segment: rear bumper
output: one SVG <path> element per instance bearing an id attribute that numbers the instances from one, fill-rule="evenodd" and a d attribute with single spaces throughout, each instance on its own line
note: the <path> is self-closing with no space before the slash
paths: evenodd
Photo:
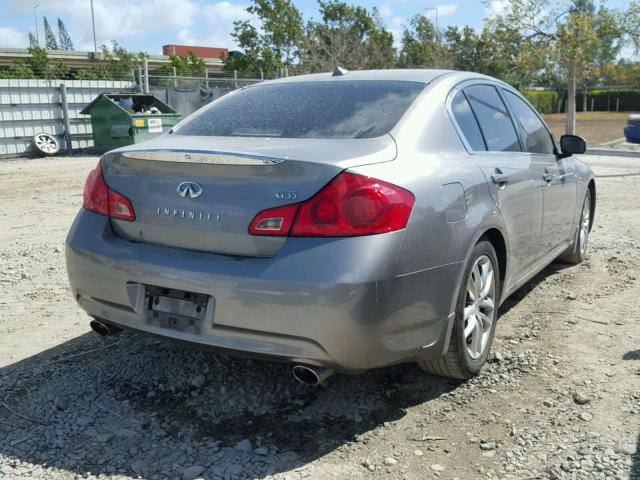
<path id="1" fill-rule="evenodd" d="M 72 292 L 81 307 L 91 315 L 123 327 L 217 349 L 253 356 L 318 365 L 342 371 L 359 371 L 412 360 L 418 355 L 436 358 L 444 353 L 450 325 L 453 294 L 456 290 L 461 264 L 447 265 L 408 275 L 394 276 L 393 270 L 404 232 L 366 237 L 335 239 L 289 239 L 277 255 L 271 258 L 251 258 L 227 256 L 132 242 L 114 235 L 108 218 L 81 209 L 68 235 L 66 253 L 68 275 Z M 211 295 L 216 300 L 212 318 L 196 331 L 159 327 L 139 307 L 145 284 Z"/>

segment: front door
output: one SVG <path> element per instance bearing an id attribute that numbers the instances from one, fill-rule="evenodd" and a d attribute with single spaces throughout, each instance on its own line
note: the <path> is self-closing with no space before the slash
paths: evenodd
<path id="1" fill-rule="evenodd" d="M 568 158 L 557 160 L 555 154 L 550 158 L 544 158 L 540 165 L 542 170 L 542 176 L 544 184 L 543 193 L 543 218 L 541 238 L 546 251 L 550 252 L 562 244 L 572 239 L 572 228 L 576 204 L 576 178 L 572 159 Z"/>

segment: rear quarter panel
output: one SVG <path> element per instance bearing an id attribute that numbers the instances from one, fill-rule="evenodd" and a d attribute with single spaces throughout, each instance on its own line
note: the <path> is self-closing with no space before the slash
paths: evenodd
<path id="1" fill-rule="evenodd" d="M 352 167 L 351 171 L 382 179 L 406 188 L 415 195 L 415 204 L 399 250 L 393 273 L 396 280 L 395 295 L 404 302 L 404 309 L 417 308 L 417 318 L 432 315 L 445 319 L 453 313 L 465 263 L 473 246 L 485 231 L 492 227 L 504 232 L 502 219 L 496 208 L 482 172 L 468 155 L 449 117 L 445 104 L 448 93 L 460 81 L 454 73 L 451 79 L 444 78 L 428 86 L 412 106 L 392 133 L 397 143 L 398 157 L 393 163 Z M 438 272 L 437 281 L 433 281 L 434 272 Z"/>

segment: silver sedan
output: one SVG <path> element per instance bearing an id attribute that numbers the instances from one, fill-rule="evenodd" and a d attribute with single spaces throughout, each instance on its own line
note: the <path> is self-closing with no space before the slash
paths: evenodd
<path id="1" fill-rule="evenodd" d="M 558 146 L 540 116 L 516 89 L 495 79 L 472 73 L 435 70 L 396 70 L 349 72 L 339 69 L 332 73 L 301 76 L 266 82 L 230 93 L 189 117 L 158 139 L 106 153 L 87 179 L 83 205 L 68 235 L 66 254 L 70 286 L 79 304 L 93 317 L 92 326 L 99 334 L 112 334 L 124 328 L 228 352 L 291 362 L 296 379 L 316 384 L 335 371 L 350 373 L 405 362 L 415 362 L 431 373 L 464 380 L 478 373 L 489 355 L 501 302 L 556 258 L 575 264 L 585 258 L 596 200 L 593 172 L 573 155 L 585 152 L 584 139 L 563 135 Z"/>

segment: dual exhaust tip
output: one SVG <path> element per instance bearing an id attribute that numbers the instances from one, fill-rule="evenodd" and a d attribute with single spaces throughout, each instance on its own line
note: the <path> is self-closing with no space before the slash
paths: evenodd
<path id="1" fill-rule="evenodd" d="M 320 384 L 330 377 L 334 373 L 332 369 L 298 364 L 293 366 L 292 371 L 293 377 L 299 382 L 305 385 L 312 386 L 316 386 Z M 89 323 L 92 330 L 102 336 L 107 336 L 119 333 L 121 329 L 94 319 Z"/>

